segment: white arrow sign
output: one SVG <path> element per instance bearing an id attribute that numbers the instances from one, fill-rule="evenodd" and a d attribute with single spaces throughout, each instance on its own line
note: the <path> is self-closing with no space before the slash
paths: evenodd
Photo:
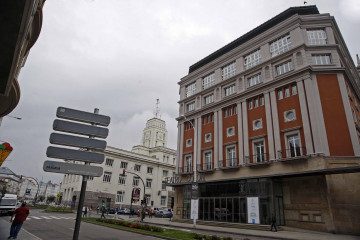
<path id="1" fill-rule="evenodd" d="M 43 170 L 47 172 L 51 172 L 68 174 L 79 175 L 89 176 L 98 177 L 102 176 L 103 172 L 103 168 L 101 167 L 88 165 L 78 164 L 69 163 L 52 161 L 45 161 L 43 166 Z"/>

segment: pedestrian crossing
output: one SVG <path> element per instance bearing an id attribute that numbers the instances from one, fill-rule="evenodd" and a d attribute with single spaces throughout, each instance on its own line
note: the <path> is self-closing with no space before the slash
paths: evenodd
<path id="1" fill-rule="evenodd" d="M 68 217 L 52 216 L 30 216 L 32 215 L 28 216 L 26 220 L 28 221 L 29 220 L 50 220 L 57 219 L 55 220 L 66 219 L 74 219 L 74 217 Z"/>

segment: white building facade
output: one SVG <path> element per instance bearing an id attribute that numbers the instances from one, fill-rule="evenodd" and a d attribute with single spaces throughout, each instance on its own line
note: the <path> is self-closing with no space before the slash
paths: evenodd
<path id="1" fill-rule="evenodd" d="M 94 208 L 104 205 L 108 207 L 128 208 L 132 205 L 134 209 L 140 208 L 140 201 L 135 202 L 131 202 L 133 188 L 140 188 L 140 198 L 143 199 L 145 190 L 146 201 L 148 206 L 172 208 L 174 202 L 173 195 L 173 188 L 165 185 L 165 178 L 173 176 L 175 172 L 176 156 L 176 150 L 167 148 L 167 133 L 165 121 L 157 118 L 148 119 L 145 129 L 143 130 L 142 145 L 135 146 L 129 151 L 109 146 L 104 150 L 105 160 L 102 164 L 96 164 L 104 169 L 103 175 L 100 177 L 89 178 L 88 180 L 84 205 Z M 68 205 L 77 205 L 80 196 L 82 177 L 73 175 L 65 174 L 61 188 L 61 203 Z M 123 175 L 123 169 L 127 174 Z"/>

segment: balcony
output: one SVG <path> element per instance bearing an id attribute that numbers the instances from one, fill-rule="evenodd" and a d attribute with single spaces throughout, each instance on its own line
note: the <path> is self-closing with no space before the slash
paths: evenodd
<path id="1" fill-rule="evenodd" d="M 189 174 L 193 174 L 193 169 L 191 165 L 189 166 L 179 167 L 179 174 L 183 174 L 184 175 Z"/>
<path id="2" fill-rule="evenodd" d="M 267 153 L 263 153 L 261 154 L 256 154 L 248 156 L 245 157 L 245 163 L 246 165 L 251 167 L 254 166 L 268 166 L 270 163 L 269 158 L 269 154 Z"/>
<path id="3" fill-rule="evenodd" d="M 209 163 L 197 164 L 197 171 L 200 172 L 214 172 L 215 170 L 212 162 Z"/>
<path id="4" fill-rule="evenodd" d="M 278 160 L 276 161 L 287 161 L 302 160 L 310 158 L 307 156 L 306 149 L 305 147 L 295 147 L 297 148 L 283 149 L 279 151 L 278 152 Z"/>
<path id="5" fill-rule="evenodd" d="M 237 158 L 229 158 L 231 159 L 219 160 L 219 168 L 222 169 L 231 169 L 238 168 L 242 165 L 239 164 L 239 159 Z"/>

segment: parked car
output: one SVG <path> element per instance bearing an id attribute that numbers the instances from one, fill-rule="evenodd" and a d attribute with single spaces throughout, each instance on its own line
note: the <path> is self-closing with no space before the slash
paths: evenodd
<path id="1" fill-rule="evenodd" d="M 109 208 L 108 213 L 111 214 L 115 214 L 116 210 L 115 208 Z"/>
<path id="2" fill-rule="evenodd" d="M 124 208 L 123 209 L 119 209 L 118 214 L 130 214 L 130 209 Z"/>
<path id="3" fill-rule="evenodd" d="M 162 209 L 158 211 L 155 215 L 155 217 L 167 218 L 171 216 L 170 215 L 171 212 L 165 209 Z"/>

